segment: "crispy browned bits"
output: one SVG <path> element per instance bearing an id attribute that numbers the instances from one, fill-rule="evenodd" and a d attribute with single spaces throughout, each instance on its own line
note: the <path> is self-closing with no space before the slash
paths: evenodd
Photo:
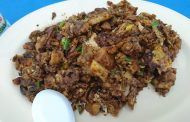
<path id="1" fill-rule="evenodd" d="M 20 85 L 20 92 L 27 97 L 32 102 L 37 93 L 44 89 L 53 89 L 58 91 L 65 95 L 71 102 L 74 110 L 78 110 L 80 114 L 85 110 L 89 112 L 92 115 L 97 115 L 100 113 L 117 116 L 120 110 L 123 106 L 128 105 L 131 109 L 135 109 L 136 98 L 141 90 L 151 84 L 154 86 L 156 92 L 163 96 L 166 96 L 170 89 L 175 83 L 176 77 L 176 69 L 172 67 L 172 63 L 176 57 L 181 47 L 181 40 L 178 34 L 169 26 L 164 23 L 160 20 L 156 19 L 156 15 L 152 15 L 144 12 L 138 15 L 136 14 L 137 8 L 132 6 L 125 0 L 124 0 L 117 4 L 108 1 L 108 8 L 97 8 L 88 14 L 83 12 L 72 16 L 55 25 L 48 27 L 42 31 L 38 30 L 32 32 L 29 37 L 31 41 L 24 43 L 23 48 L 27 51 L 22 55 L 14 55 L 13 60 L 20 76 L 13 80 L 13 84 Z"/>
<path id="2" fill-rule="evenodd" d="M 22 79 L 23 81 L 23 78 L 22 77 L 18 77 L 14 79 L 13 78 L 13 83 L 16 85 L 20 85 Z"/>

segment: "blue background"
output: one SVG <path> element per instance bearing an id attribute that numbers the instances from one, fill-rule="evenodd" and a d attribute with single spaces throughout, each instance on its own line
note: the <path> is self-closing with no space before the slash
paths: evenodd
<path id="1" fill-rule="evenodd" d="M 14 23 L 22 17 L 31 12 L 35 10 L 50 4 L 62 1 L 65 1 L 63 0 L 0 0 L 0 13 L 2 13 L 5 18 L 12 24 Z M 146 0 L 148 1 L 159 4 L 172 9 L 180 13 L 189 18 L 190 18 L 190 0 Z"/>

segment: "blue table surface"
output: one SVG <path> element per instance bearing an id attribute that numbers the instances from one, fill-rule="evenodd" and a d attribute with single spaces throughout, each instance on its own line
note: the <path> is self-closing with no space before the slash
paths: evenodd
<path id="1" fill-rule="evenodd" d="M 0 0 L 0 13 L 2 13 L 5 18 L 12 24 L 14 23 L 22 17 L 31 12 L 40 8 L 48 5 L 54 3 L 63 1 L 65 0 Z M 148 1 L 159 4 L 174 10 L 180 13 L 189 18 L 190 18 L 190 0 L 146 0 Z"/>

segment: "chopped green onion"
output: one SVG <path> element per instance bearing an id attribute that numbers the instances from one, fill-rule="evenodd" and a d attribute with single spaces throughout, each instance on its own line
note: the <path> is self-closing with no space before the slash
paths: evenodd
<path id="1" fill-rule="evenodd" d="M 83 50 L 82 46 L 80 45 L 75 49 L 82 54 Z"/>
<path id="2" fill-rule="evenodd" d="M 36 83 L 37 89 L 41 88 L 42 84 L 41 81 L 37 81 Z"/>
<path id="3" fill-rule="evenodd" d="M 137 73 L 137 75 L 142 76 L 144 76 L 145 70 L 145 66 L 143 65 L 139 65 L 140 69 Z"/>
<path id="4" fill-rule="evenodd" d="M 63 49 L 67 51 L 69 49 L 70 43 L 69 39 L 65 38 L 62 38 L 61 43 L 61 44 L 63 47 Z"/>
<path id="5" fill-rule="evenodd" d="M 79 114 L 82 114 L 83 110 L 81 107 L 78 107 L 78 110 Z"/>
<path id="6" fill-rule="evenodd" d="M 58 26 L 61 28 L 65 25 L 65 21 L 61 21 L 63 22 L 60 22 Z"/>
<path id="7" fill-rule="evenodd" d="M 132 59 L 131 57 L 127 56 L 125 57 L 125 61 L 127 61 L 129 63 L 131 63 Z"/>
<path id="8" fill-rule="evenodd" d="M 83 54 L 84 50 L 82 47 L 81 54 Z"/>
<path id="9" fill-rule="evenodd" d="M 154 20 L 151 25 L 152 25 L 152 28 L 157 28 L 159 25 L 159 21 L 155 20 Z"/>
<path id="10" fill-rule="evenodd" d="M 79 113 L 80 114 L 82 114 L 83 110 L 84 112 L 84 107 L 83 109 L 82 105 L 77 104 L 79 105 L 76 106 Z"/>

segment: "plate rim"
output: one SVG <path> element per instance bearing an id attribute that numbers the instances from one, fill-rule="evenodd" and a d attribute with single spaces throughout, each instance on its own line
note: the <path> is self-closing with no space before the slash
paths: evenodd
<path id="1" fill-rule="evenodd" d="M 8 27 L 8 31 L 7 29 L 1 37 L 0 37 L 0 43 L 6 43 L 4 42 L 6 41 L 2 42 L 1 40 L 2 40 L 7 36 L 10 31 L 14 29 L 14 27 L 20 23 L 22 23 L 22 21 L 25 21 L 23 20 L 29 16 L 33 16 L 32 15 L 41 11 L 44 9 L 46 9 L 50 7 L 55 6 L 58 4 L 68 2 L 72 1 L 70 2 L 74 1 L 74 0 L 70 0 L 68 1 L 64 1 L 55 3 L 41 8 L 34 11 L 24 16 L 13 24 L 9 29 Z M 153 4 L 157 6 L 163 7 L 164 9 L 168 9 L 168 10 L 173 12 L 171 13 L 179 14 L 177 15 L 181 17 L 188 22 L 190 26 L 190 22 L 189 18 L 188 18 L 181 14 L 175 11 L 161 5 L 157 4 L 147 1 L 139 1 L 142 2 L 147 2 Z M 190 44 L 190 43 L 188 44 L 189 46 Z M 0 53 L 1 54 L 1 50 Z M 76 1 L 78 0 L 75 0 Z M 0 56 L 1 58 L 1 55 Z"/>

